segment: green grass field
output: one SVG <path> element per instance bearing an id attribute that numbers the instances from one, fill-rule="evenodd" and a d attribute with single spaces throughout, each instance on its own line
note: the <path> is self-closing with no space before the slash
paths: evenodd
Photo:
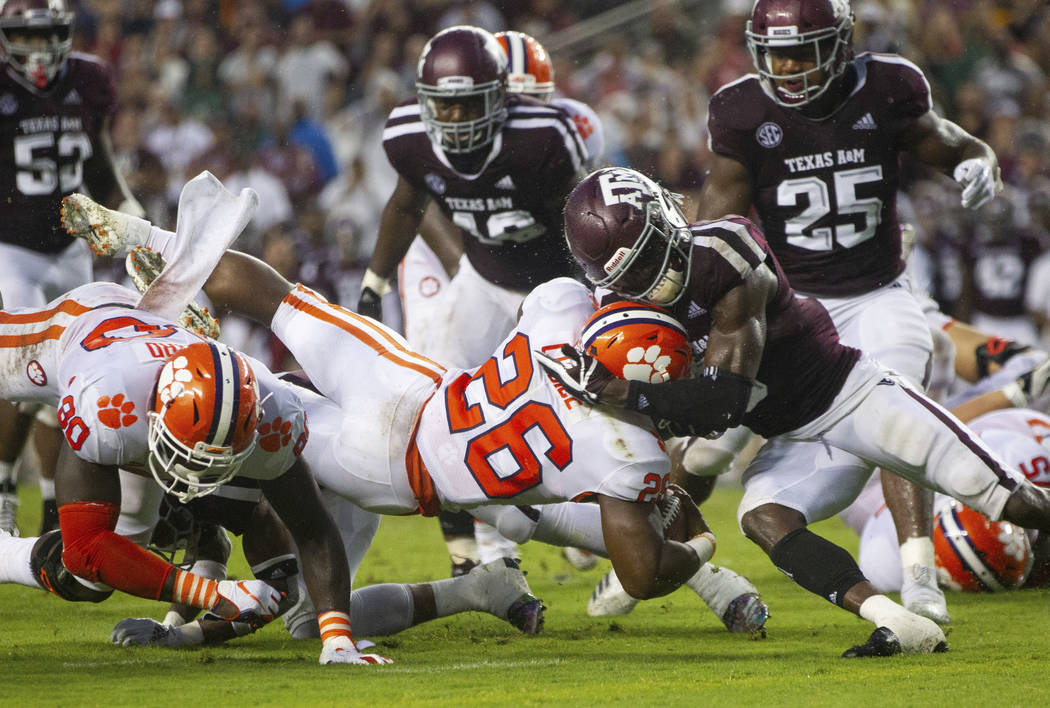
<path id="1" fill-rule="evenodd" d="M 279 623 L 224 647 L 195 651 L 113 647 L 107 640 L 114 623 L 127 616 L 163 616 L 162 605 L 118 594 L 100 605 L 72 604 L 24 587 L 0 586 L 0 705 L 9 706 L 296 705 L 601 705 L 801 705 L 896 706 L 1045 705 L 1050 702 L 1050 682 L 1046 677 L 1050 647 L 1050 591 L 1029 591 L 989 596 L 952 595 L 948 603 L 954 619 L 949 654 L 849 661 L 838 658 L 844 649 L 867 638 L 872 626 L 805 592 L 786 579 L 737 531 L 734 513 L 740 490 L 723 486 L 705 507 L 705 515 L 720 537 L 716 560 L 749 576 L 762 591 L 773 612 L 764 641 L 730 634 L 688 589 L 638 606 L 631 615 L 609 619 L 587 617 L 585 608 L 591 589 L 609 564 L 583 574 L 571 568 L 554 548 L 532 544 L 522 550 L 532 589 L 548 606 L 544 633 L 529 638 L 489 615 L 467 614 L 426 624 L 378 642 L 380 651 L 397 662 L 390 667 L 318 666 L 319 641 L 291 641 Z M 407 582 L 445 577 L 448 567 L 436 520 L 387 517 L 357 578 L 357 585 L 388 581 Z M 855 551 L 856 541 L 839 522 L 820 524 L 820 531 Z M 37 501 L 26 494 L 20 518 L 24 528 L 35 528 Z M 232 572 L 245 574 L 243 561 L 232 562 Z"/>

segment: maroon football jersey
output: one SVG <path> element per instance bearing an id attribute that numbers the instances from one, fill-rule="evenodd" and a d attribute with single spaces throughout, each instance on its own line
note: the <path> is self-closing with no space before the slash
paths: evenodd
<path id="1" fill-rule="evenodd" d="M 587 155 L 570 116 L 557 108 L 515 96 L 508 99 L 508 118 L 478 174 L 463 174 L 454 169 L 442 151 L 435 149 L 425 130 L 415 98 L 392 110 L 384 131 L 383 144 L 389 160 L 401 177 L 418 189 L 425 190 L 451 221 L 463 231 L 464 250 L 473 267 L 486 279 L 508 289 L 529 290 L 540 283 L 559 276 L 574 276 L 578 272 L 562 233 L 561 208 Z"/>
<path id="2" fill-rule="evenodd" d="M 1048 243 L 1040 234 L 1023 230 L 1011 231 L 1005 238 L 994 241 L 977 238 L 969 239 L 964 258 L 973 278 L 974 311 L 1000 317 L 1026 316 L 1025 294 L 1033 262 L 1046 250 Z"/>
<path id="3" fill-rule="evenodd" d="M 692 225 L 693 240 L 691 272 L 686 294 L 674 305 L 673 313 L 686 328 L 696 359 L 703 359 L 711 326 L 710 310 L 731 290 L 740 285 L 753 270 L 764 264 L 777 275 L 778 283 L 776 295 L 766 308 L 766 342 L 756 379 L 767 386 L 767 395 L 743 420 L 744 425 L 760 435 L 768 437 L 793 430 L 813 420 L 829 407 L 860 355 L 859 350 L 841 344 L 831 318 L 818 300 L 796 296 L 759 230 L 746 219 L 737 217 Z"/>
<path id="4" fill-rule="evenodd" d="M 889 283 L 904 270 L 896 201 L 900 177 L 900 135 L 931 107 L 929 86 L 918 67 L 896 55 L 865 53 L 853 60 L 856 83 L 847 101 L 828 118 L 813 121 L 795 109 L 778 106 L 764 91 L 756 75 L 749 75 L 721 88 L 710 100 L 709 138 L 712 151 L 742 163 L 751 174 L 753 204 L 765 235 L 794 288 L 811 295 L 840 296 L 864 293 Z"/>
<path id="5" fill-rule="evenodd" d="M 45 253 L 56 253 L 68 246 L 72 240 L 60 226 L 59 211 L 61 197 L 82 189 L 84 162 L 93 155 L 97 136 L 105 118 L 111 114 L 115 105 L 115 85 L 111 69 L 95 56 L 73 53 L 48 92 L 37 93 L 29 88 L 22 77 L 5 66 L 0 71 L 0 221 L 0 241 Z"/>

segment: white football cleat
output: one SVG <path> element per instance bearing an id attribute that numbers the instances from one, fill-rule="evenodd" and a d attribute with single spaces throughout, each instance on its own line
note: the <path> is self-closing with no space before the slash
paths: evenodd
<path id="1" fill-rule="evenodd" d="M 906 610 L 931 620 L 941 625 L 950 624 L 951 619 L 947 609 L 945 595 L 937 583 L 936 570 L 915 563 L 909 568 L 905 568 L 901 593 L 901 603 Z"/>
<path id="2" fill-rule="evenodd" d="M 0 532 L 5 532 L 15 537 L 20 535 L 16 520 L 18 501 L 16 492 L 0 492 Z"/>
<path id="3" fill-rule="evenodd" d="M 563 556 L 572 566 L 578 570 L 585 571 L 593 569 L 598 564 L 598 556 L 591 552 L 584 549 L 572 547 L 563 547 L 562 552 Z"/>
<path id="4" fill-rule="evenodd" d="M 117 255 L 137 246 L 145 245 L 151 225 L 147 221 L 104 207 L 86 195 L 79 193 L 73 193 L 63 198 L 61 203 L 60 216 L 61 223 L 69 235 L 86 240 L 94 253 L 109 256 Z"/>
<path id="5" fill-rule="evenodd" d="M 526 634 L 538 634 L 542 629 L 544 619 L 542 602 L 532 594 L 523 571 L 521 571 L 517 561 L 511 558 L 502 558 L 475 567 L 463 578 L 470 578 L 473 582 L 472 592 L 477 593 L 482 604 L 488 612 L 508 622 Z"/>
<path id="6" fill-rule="evenodd" d="M 163 255 L 145 246 L 136 246 L 125 257 L 125 269 L 139 293 L 145 293 L 149 286 L 163 271 L 166 265 Z M 179 317 L 178 324 L 204 337 L 219 338 L 220 326 L 216 318 L 209 312 L 208 308 L 191 301 Z"/>
<path id="7" fill-rule="evenodd" d="M 596 586 L 588 603 L 587 612 L 589 616 L 601 616 L 624 615 L 630 613 L 640 601 L 626 593 L 614 570 L 609 570 L 600 580 Z"/>
<path id="8" fill-rule="evenodd" d="M 763 601 L 757 589 L 749 580 L 730 569 L 705 563 L 686 584 L 702 599 L 709 608 L 723 623 L 729 632 L 737 633 L 760 634 L 764 636 L 765 623 L 769 616 L 768 606 Z"/>

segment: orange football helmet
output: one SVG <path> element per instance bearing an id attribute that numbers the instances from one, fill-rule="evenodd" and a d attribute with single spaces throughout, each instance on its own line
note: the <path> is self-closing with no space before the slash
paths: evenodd
<path id="1" fill-rule="evenodd" d="M 644 303 L 621 301 L 600 308 L 585 323 L 581 336 L 581 346 L 584 352 L 598 360 L 614 375 L 623 379 L 659 383 L 688 376 L 690 372 L 691 352 L 684 327 L 663 309 Z"/>
<path id="2" fill-rule="evenodd" d="M 174 353 L 161 368 L 148 421 L 149 467 L 158 484 L 183 502 L 211 493 L 234 476 L 255 447 L 261 407 L 257 379 L 245 357 L 223 344 L 210 340 L 190 345 Z"/>
<path id="3" fill-rule="evenodd" d="M 514 93 L 519 93 L 537 98 L 545 102 L 550 102 L 554 93 L 554 69 L 546 50 L 535 38 L 522 32 L 514 31 L 507 31 L 494 34 L 508 58 L 508 80 L 507 91 Z"/>
<path id="4" fill-rule="evenodd" d="M 966 592 L 992 592 L 1018 588 L 1024 583 L 1032 567 L 1034 559 L 1029 539 L 1024 529 L 1008 522 L 995 522 L 953 499 L 941 509 L 934 519 L 934 546 L 939 581 L 942 586 Z"/>

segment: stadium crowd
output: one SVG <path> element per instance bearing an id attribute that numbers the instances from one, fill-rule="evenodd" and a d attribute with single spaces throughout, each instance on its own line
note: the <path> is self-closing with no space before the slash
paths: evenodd
<path id="1" fill-rule="evenodd" d="M 234 188 L 250 185 L 260 193 L 262 208 L 239 245 L 348 306 L 355 306 L 361 276 L 376 241 L 380 212 L 397 179 L 381 147 L 380 134 L 390 109 L 413 93 L 418 51 L 434 32 L 454 24 L 474 24 L 493 31 L 518 28 L 545 42 L 566 28 L 620 5 L 585 0 L 513 2 L 313 0 L 82 0 L 76 4 L 75 47 L 106 58 L 116 68 L 118 93 L 112 136 L 119 165 L 154 223 L 170 223 L 181 184 L 205 168 Z M 907 174 L 902 212 L 917 228 L 917 269 L 947 312 L 983 324 L 1004 319 L 1034 322 L 1021 336 L 1029 341 L 1048 319 L 1047 298 L 1028 273 L 1040 260 L 1050 222 L 1050 40 L 1050 12 L 1040 3 L 865 0 L 855 3 L 857 49 L 901 53 L 925 70 L 938 110 L 996 149 L 1007 186 L 1002 208 L 972 216 L 954 207 L 953 184 L 917 168 Z M 559 92 L 592 105 L 603 120 L 608 163 L 635 167 L 681 193 L 696 194 L 709 162 L 706 127 L 708 98 L 720 85 L 754 70 L 741 29 L 752 4 L 746 0 L 654 3 L 642 20 L 609 27 L 593 41 L 552 52 Z M 1015 274 L 1022 290 L 1008 301 L 982 293 L 971 236 L 975 229 L 1007 260 L 1013 253 L 1023 272 L 989 266 L 995 275 Z M 228 335 L 275 365 L 284 353 L 269 337 L 231 325 Z M 387 317 L 397 327 L 397 312 Z"/>

